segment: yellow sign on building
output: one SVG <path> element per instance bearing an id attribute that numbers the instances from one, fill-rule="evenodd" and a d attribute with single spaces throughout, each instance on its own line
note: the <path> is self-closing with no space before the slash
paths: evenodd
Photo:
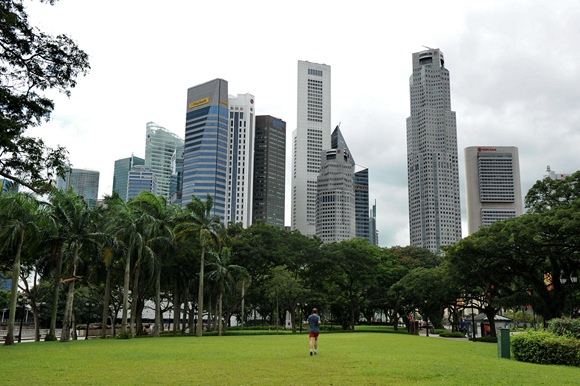
<path id="1" fill-rule="evenodd" d="M 210 99 L 206 97 L 206 98 L 199 99 L 191 102 L 188 105 L 188 109 L 191 109 L 205 104 L 209 103 Z"/>

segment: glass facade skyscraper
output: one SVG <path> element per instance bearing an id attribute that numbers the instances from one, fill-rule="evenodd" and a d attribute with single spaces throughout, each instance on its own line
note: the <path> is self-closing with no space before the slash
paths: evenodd
<path id="1" fill-rule="evenodd" d="M 112 189 L 114 194 L 115 192 L 125 201 L 127 201 L 127 194 L 128 174 L 132 167 L 140 165 L 144 165 L 145 160 L 141 158 L 134 156 L 130 156 L 132 157 L 117 160 L 115 161 L 114 168 L 113 187 Z"/>
<path id="2" fill-rule="evenodd" d="M 183 140 L 173 133 L 153 122 L 148 122 L 146 126 L 146 137 L 145 164 L 155 175 L 157 181 L 156 194 L 160 195 L 169 200 L 170 196 L 170 181 L 172 173 L 172 158 L 177 149 L 183 148 L 184 144 Z"/>
<path id="3" fill-rule="evenodd" d="M 127 200 L 130 200 L 138 195 L 142 192 L 145 191 L 156 194 L 156 177 L 152 171 L 148 168 L 142 165 L 138 165 L 133 167 L 128 173 L 127 196 Z"/>
<path id="4" fill-rule="evenodd" d="M 253 187 L 253 222 L 259 221 L 280 227 L 284 227 L 285 219 L 285 164 L 286 156 L 286 121 L 267 115 L 256 116 Z"/>
<path id="5" fill-rule="evenodd" d="M 213 214 L 218 216 L 224 223 L 226 218 L 226 190 L 228 143 L 228 82 L 222 79 L 216 79 L 188 89 L 187 97 L 184 157 L 182 197 L 182 206 L 190 203 L 194 195 L 203 200 L 209 195 L 214 199 Z"/>
<path id="6" fill-rule="evenodd" d="M 65 178 L 58 177 L 56 187 L 63 190 L 71 188 L 75 193 L 84 198 L 85 201 L 89 207 L 94 207 L 97 201 L 99 184 L 99 177 L 100 175 L 98 171 L 71 168 L 65 176 Z"/>
<path id="7" fill-rule="evenodd" d="M 369 197 L 368 168 L 363 169 L 354 173 L 355 212 L 356 232 L 356 237 L 363 238 L 372 242 L 369 231 Z"/>

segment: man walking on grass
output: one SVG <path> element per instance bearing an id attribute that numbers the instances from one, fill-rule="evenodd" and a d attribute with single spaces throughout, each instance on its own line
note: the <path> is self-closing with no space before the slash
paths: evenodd
<path id="1" fill-rule="evenodd" d="M 320 321 L 320 317 L 316 308 L 312 308 L 312 313 L 307 319 L 309 326 L 309 342 L 310 356 L 317 354 L 318 344 L 318 338 L 320 330 L 319 329 Z"/>

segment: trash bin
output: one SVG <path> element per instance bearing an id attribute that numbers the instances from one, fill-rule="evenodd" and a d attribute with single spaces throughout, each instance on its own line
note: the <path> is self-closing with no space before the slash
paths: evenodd
<path id="1" fill-rule="evenodd" d="M 499 358 L 503 358 L 510 359 L 510 332 L 509 328 L 499 328 L 499 336 L 497 337 L 498 355 Z"/>

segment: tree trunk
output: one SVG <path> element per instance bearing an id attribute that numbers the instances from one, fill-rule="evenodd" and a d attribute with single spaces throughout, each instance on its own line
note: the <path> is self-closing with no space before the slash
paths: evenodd
<path id="1" fill-rule="evenodd" d="M 497 313 L 497 310 L 493 307 L 487 307 L 484 309 L 484 313 L 485 313 L 487 318 L 490 325 L 490 334 L 492 337 L 496 337 L 495 321 L 495 317 Z"/>
<path id="2" fill-rule="evenodd" d="M 177 334 L 179 322 L 180 312 L 180 311 L 179 288 L 177 283 L 176 283 L 174 292 L 173 307 L 173 330 L 174 334 Z"/>
<path id="3" fill-rule="evenodd" d="M 209 296 L 208 297 L 208 305 L 207 310 L 208 308 L 207 319 L 208 323 L 207 324 L 207 331 L 209 331 L 213 330 L 212 307 L 211 295 Z"/>
<path id="4" fill-rule="evenodd" d="M 77 341 L 78 337 L 76 325 L 76 317 L 74 312 L 73 310 L 71 319 L 72 321 L 72 339 Z"/>
<path id="5" fill-rule="evenodd" d="M 187 327 L 188 323 L 188 315 L 189 303 L 188 296 L 186 295 L 183 300 L 184 305 L 183 308 L 183 315 L 181 319 L 181 330 L 182 334 L 185 334 L 186 332 Z"/>
<path id="6" fill-rule="evenodd" d="M 223 324 L 222 320 L 223 308 L 222 309 L 223 303 L 223 294 L 224 290 L 225 289 L 221 288 L 218 300 L 218 310 L 217 314 L 218 322 L 218 335 L 221 336 L 223 335 Z"/>
<path id="7" fill-rule="evenodd" d="M 73 324 L 73 328 L 76 332 L 76 326 L 74 326 L 74 314 L 73 310 L 74 306 L 74 299 L 76 268 L 78 258 L 79 244 L 75 245 L 73 259 L 72 276 L 70 281 L 68 290 L 63 323 L 61 335 L 61 342 L 65 342 L 70 340 L 70 335 L 71 321 Z"/>
<path id="8" fill-rule="evenodd" d="M 133 338 L 136 334 L 136 319 L 138 314 L 139 292 L 140 262 L 142 258 L 139 256 L 136 262 L 133 282 L 133 286 L 131 306 L 130 329 Z"/>
<path id="9" fill-rule="evenodd" d="M 56 328 L 57 316 L 59 301 L 59 295 L 61 284 L 60 282 L 61 280 L 63 259 L 64 249 L 62 245 L 58 247 L 57 257 L 57 262 L 55 271 L 54 284 L 53 300 L 51 312 L 51 316 L 49 332 L 48 334 L 49 340 L 56 340 Z"/>
<path id="10" fill-rule="evenodd" d="M 145 300 L 141 297 L 139 297 L 138 299 L 137 297 L 136 318 L 135 322 L 136 330 L 136 336 L 140 336 L 144 335 L 144 332 L 142 320 L 142 316 L 145 304 Z"/>
<path id="11" fill-rule="evenodd" d="M 125 265 L 124 277 L 123 294 L 123 310 L 122 315 L 121 334 L 125 337 L 128 335 L 127 324 L 129 301 L 128 298 L 129 294 L 130 278 L 131 252 L 132 246 L 132 242 L 131 240 L 127 254 Z"/>
<path id="12" fill-rule="evenodd" d="M 198 300 L 198 305 L 197 303 L 198 311 L 198 322 L 196 326 L 196 336 L 201 337 L 203 332 L 203 306 L 204 284 L 204 277 L 205 255 L 205 248 L 206 247 L 202 246 L 202 251 L 201 256 L 199 277 Z"/>
<path id="13" fill-rule="evenodd" d="M 195 315 L 194 304 L 192 300 L 189 314 L 188 327 L 189 334 L 193 334 L 194 332 L 194 321 Z"/>
<path id="14" fill-rule="evenodd" d="M 242 280 L 241 302 L 241 326 L 242 330 L 244 328 L 245 316 L 245 280 Z"/>
<path id="15" fill-rule="evenodd" d="M 111 271 L 112 271 L 110 266 L 108 266 L 107 269 L 105 288 L 104 299 L 103 304 L 101 324 L 101 338 L 106 338 L 107 334 L 107 321 L 110 310 L 109 309 L 111 290 Z M 114 321 L 111 322 L 114 324 Z"/>
<path id="16" fill-rule="evenodd" d="M 16 309 L 17 304 L 18 286 L 18 282 L 20 274 L 20 267 L 21 253 L 24 240 L 24 233 L 25 232 L 21 231 L 19 237 L 15 259 L 13 265 L 12 271 L 12 275 L 10 303 L 9 318 L 7 328 L 7 334 L 5 340 L 5 345 L 12 345 L 14 342 L 14 328 Z"/>
<path id="17" fill-rule="evenodd" d="M 160 285 L 160 281 L 161 273 L 160 266 L 156 273 L 155 286 L 155 323 L 153 331 L 153 336 L 158 337 L 161 329 L 161 304 Z"/>

